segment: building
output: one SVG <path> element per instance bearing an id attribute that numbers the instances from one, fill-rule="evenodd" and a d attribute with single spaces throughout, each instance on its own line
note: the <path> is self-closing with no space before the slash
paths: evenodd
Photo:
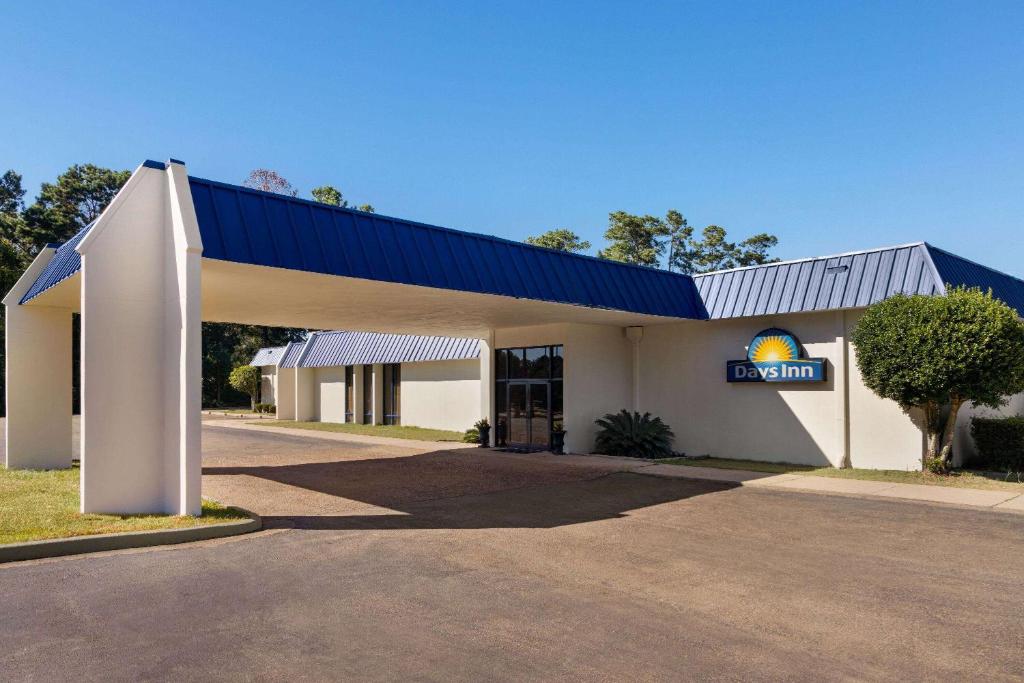
<path id="1" fill-rule="evenodd" d="M 479 418 L 480 384 L 479 340 L 446 337 L 339 331 L 312 332 L 307 341 L 258 350 L 251 363 L 261 369 L 261 401 L 275 404 L 278 419 L 314 420 L 322 422 L 405 425 L 457 431 L 469 429 Z"/>
<path id="2" fill-rule="evenodd" d="M 44 249 L 7 296 L 7 466 L 12 467 L 70 466 L 71 313 L 82 314 L 82 511 L 198 513 L 201 487 L 200 446 L 201 320 L 467 339 L 478 347 L 478 398 L 471 418 L 490 418 L 507 442 L 544 448 L 556 423 L 566 429 L 566 450 L 582 454 L 593 450 L 596 417 L 625 408 L 658 414 L 674 429 L 677 448 L 688 453 L 841 466 L 906 469 L 920 468 L 923 438 L 918 419 L 863 387 L 849 335 L 866 306 L 899 292 L 941 296 L 949 285 L 981 286 L 1024 313 L 1024 282 L 921 242 L 690 277 L 240 187 L 189 176 L 182 162 L 144 162 L 96 221 L 67 243 Z M 413 424 L 404 383 L 412 362 L 387 379 L 385 359 L 315 361 L 315 350 L 348 333 L 326 333 L 302 347 L 282 350 L 274 390 L 279 405 L 299 419 L 316 419 L 339 418 L 339 394 L 366 386 L 366 372 L 357 380 L 354 366 L 381 366 L 371 377 L 374 421 L 387 420 L 386 386 L 403 390 L 399 420 Z M 338 368 L 353 365 L 352 382 L 340 381 Z M 1006 411 L 1024 408 L 1018 395 Z M 353 419 L 363 403 L 353 395 Z"/>

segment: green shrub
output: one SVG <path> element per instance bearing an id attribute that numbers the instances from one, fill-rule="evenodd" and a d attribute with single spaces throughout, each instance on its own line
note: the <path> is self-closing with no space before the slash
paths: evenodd
<path id="1" fill-rule="evenodd" d="M 1024 417 L 990 418 L 974 417 L 972 421 L 971 431 L 978 453 L 967 465 L 979 469 L 1018 472 L 1024 471 Z"/>
<path id="2" fill-rule="evenodd" d="M 250 406 L 254 412 L 256 408 L 256 398 L 259 391 L 261 380 L 261 372 L 259 368 L 251 365 L 236 366 L 231 372 L 229 376 L 229 383 L 235 389 L 250 396 Z"/>
<path id="3" fill-rule="evenodd" d="M 479 431 L 476 427 L 472 427 L 474 428 L 467 429 L 464 434 L 462 440 L 465 443 L 479 443 L 479 437 L 480 439 Z"/>
<path id="4" fill-rule="evenodd" d="M 276 406 L 271 403 L 257 403 L 255 406 L 255 412 L 260 413 L 274 413 L 276 410 Z"/>
<path id="5" fill-rule="evenodd" d="M 671 446 L 674 434 L 668 426 L 658 417 L 652 417 L 650 413 L 630 412 L 624 409 L 618 413 L 606 415 L 595 422 L 600 428 L 596 438 L 596 449 L 598 453 L 619 456 L 646 458 L 669 457 L 672 453 Z"/>

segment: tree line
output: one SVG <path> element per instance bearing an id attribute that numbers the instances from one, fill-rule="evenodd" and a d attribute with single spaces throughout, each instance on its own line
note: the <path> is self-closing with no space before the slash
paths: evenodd
<path id="1" fill-rule="evenodd" d="M 707 225 L 698 235 L 679 210 L 671 209 L 662 217 L 648 214 L 638 215 L 622 211 L 611 212 L 604 236 L 609 245 L 597 252 L 597 257 L 649 267 L 662 267 L 674 272 L 693 274 L 774 262 L 779 259 L 770 256 L 770 251 L 778 244 L 778 238 L 768 233 L 759 233 L 738 242 L 728 241 L 726 228 L 716 225 Z M 557 250 L 578 253 L 588 251 L 592 245 L 568 228 L 557 228 L 525 239 L 527 243 Z"/>

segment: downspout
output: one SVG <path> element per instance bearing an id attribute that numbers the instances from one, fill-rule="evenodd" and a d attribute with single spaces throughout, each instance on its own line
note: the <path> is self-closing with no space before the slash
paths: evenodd
<path id="1" fill-rule="evenodd" d="M 839 453 L 838 464 L 840 468 L 851 468 L 850 435 L 849 343 L 846 334 L 846 318 L 845 311 L 836 311 L 836 338 L 837 352 L 834 382 L 834 391 L 837 395 L 836 408 L 837 413 L 838 449 Z"/>
<path id="2" fill-rule="evenodd" d="M 630 341 L 632 348 L 632 410 L 636 412 L 640 411 L 641 400 L 640 399 L 640 344 L 644 332 L 644 328 L 640 326 L 625 327 L 626 337 Z"/>

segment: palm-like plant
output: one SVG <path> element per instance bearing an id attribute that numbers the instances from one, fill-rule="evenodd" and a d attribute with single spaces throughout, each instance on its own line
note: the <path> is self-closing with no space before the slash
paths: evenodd
<path id="1" fill-rule="evenodd" d="M 650 413 L 630 412 L 623 408 L 620 412 L 613 414 L 609 413 L 594 422 L 600 427 L 596 440 L 596 449 L 598 453 L 619 456 L 646 458 L 653 458 L 671 456 L 671 445 L 675 433 L 658 417 L 652 417 Z"/>

